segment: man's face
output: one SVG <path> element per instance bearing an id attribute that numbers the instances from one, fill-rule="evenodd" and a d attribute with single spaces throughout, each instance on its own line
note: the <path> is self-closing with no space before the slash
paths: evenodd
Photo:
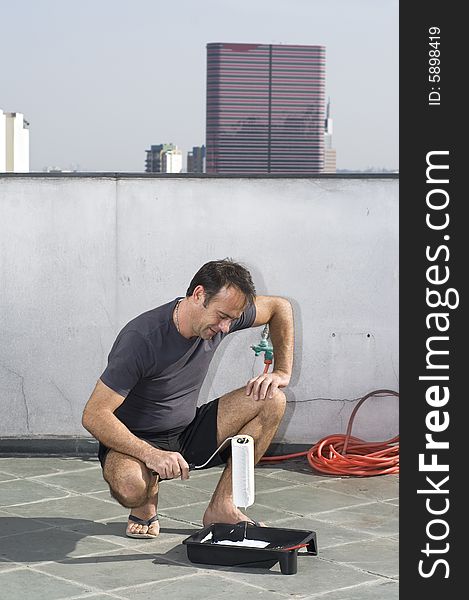
<path id="1" fill-rule="evenodd" d="M 228 287 L 223 287 L 210 301 L 206 307 L 204 306 L 205 296 L 203 290 L 198 298 L 196 317 L 193 324 L 194 334 L 206 340 L 213 338 L 219 332 L 228 332 L 232 322 L 241 316 L 246 304 L 246 300 L 244 295 L 237 287 L 232 286 Z"/>

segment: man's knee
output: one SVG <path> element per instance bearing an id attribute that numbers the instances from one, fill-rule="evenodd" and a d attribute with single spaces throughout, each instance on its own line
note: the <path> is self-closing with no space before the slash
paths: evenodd
<path id="1" fill-rule="evenodd" d="M 277 388 L 274 394 L 273 398 L 277 403 L 285 408 L 286 402 L 286 396 L 284 392 L 280 389 Z"/>
<path id="2" fill-rule="evenodd" d="M 121 454 L 111 451 L 107 456 L 103 471 L 103 477 L 108 484 L 110 489 L 111 496 L 117 500 L 121 505 L 127 508 L 132 508 L 140 506 L 146 502 L 148 493 L 148 483 L 143 476 L 139 461 L 133 458 L 127 457 L 123 460 Z"/>
<path id="3" fill-rule="evenodd" d="M 261 403 L 260 408 L 261 412 L 268 417 L 275 419 L 281 419 L 284 415 L 286 404 L 286 398 L 285 394 L 281 389 L 277 389 L 272 397 L 268 397 Z"/>
<path id="4" fill-rule="evenodd" d="M 109 484 L 110 492 L 111 496 L 123 506 L 127 508 L 136 508 L 145 504 L 147 500 L 147 489 L 143 490 L 143 491 L 136 486 L 132 487 L 131 485 L 115 488 Z"/>
<path id="5" fill-rule="evenodd" d="M 281 411 L 282 415 L 285 410 L 286 404 L 286 397 L 285 393 L 281 390 L 277 388 L 272 398 L 268 400 L 274 405 L 277 410 Z"/>

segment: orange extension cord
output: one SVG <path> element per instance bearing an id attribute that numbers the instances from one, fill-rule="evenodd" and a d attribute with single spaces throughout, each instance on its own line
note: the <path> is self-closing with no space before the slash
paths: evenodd
<path id="1" fill-rule="evenodd" d="M 379 397 L 392 396 L 399 397 L 398 393 L 392 390 L 382 389 L 370 392 L 360 399 L 352 412 L 345 435 L 341 434 L 335 434 L 322 439 L 305 452 L 261 458 L 261 462 L 275 462 L 297 457 L 306 456 L 311 467 L 315 470 L 327 474 L 361 476 L 370 476 L 395 473 L 399 473 L 399 436 L 383 442 L 366 442 L 350 435 L 355 415 L 362 404 L 370 397 Z M 264 368 L 264 373 L 267 373 L 270 363 Z"/>

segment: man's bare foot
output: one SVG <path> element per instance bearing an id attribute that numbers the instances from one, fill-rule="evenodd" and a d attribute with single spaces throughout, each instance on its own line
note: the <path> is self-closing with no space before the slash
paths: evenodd
<path id="1" fill-rule="evenodd" d="M 154 538 L 158 536 L 160 531 L 157 515 L 155 515 L 156 519 L 142 520 L 144 522 L 135 522 L 130 518 L 126 529 L 126 534 L 128 537 L 149 538 Z"/>
<path id="2" fill-rule="evenodd" d="M 221 506 L 217 506 L 209 505 L 206 510 L 203 519 L 203 527 L 207 526 L 213 523 L 222 523 L 235 524 L 244 521 L 253 522 L 253 520 L 244 514 L 230 502 L 229 502 Z M 259 525 L 265 526 L 264 522 Z"/>
<path id="3" fill-rule="evenodd" d="M 135 521 L 130 518 L 129 519 L 126 530 L 126 535 L 129 537 L 153 538 L 159 535 L 160 528 L 156 510 L 157 510 L 157 496 L 155 499 L 144 506 L 132 509 L 130 513 L 130 517 L 134 517 Z"/>

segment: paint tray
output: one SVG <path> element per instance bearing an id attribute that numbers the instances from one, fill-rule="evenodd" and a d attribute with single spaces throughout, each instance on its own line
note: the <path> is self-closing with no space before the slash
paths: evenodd
<path id="1" fill-rule="evenodd" d="M 262 527 L 250 524 L 246 527 L 244 522 L 235 525 L 220 523 L 211 524 L 185 539 L 182 543 L 186 545 L 188 558 L 192 563 L 243 567 L 270 568 L 279 562 L 282 574 L 295 574 L 297 570 L 297 564 L 298 546 L 306 545 L 306 551 L 300 554 L 317 555 L 317 544 L 316 533 L 312 531 L 269 527 Z M 253 544 L 263 547 L 251 547 L 247 545 L 251 539 Z M 242 543 L 246 545 L 234 545 Z"/>

